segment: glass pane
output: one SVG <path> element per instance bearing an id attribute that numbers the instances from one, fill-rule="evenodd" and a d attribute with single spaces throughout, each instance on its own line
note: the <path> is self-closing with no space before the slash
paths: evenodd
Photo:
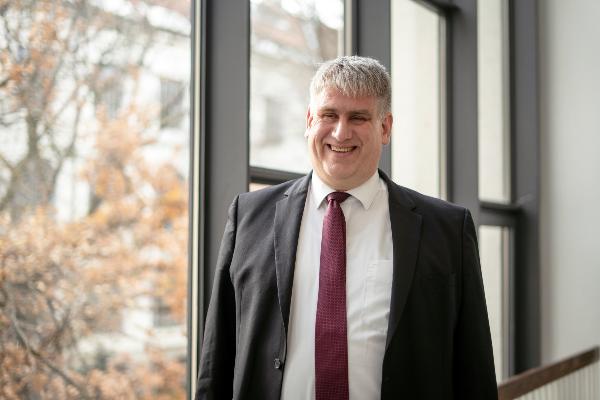
<path id="1" fill-rule="evenodd" d="M 0 399 L 184 399 L 186 395 L 186 321 L 188 206 L 189 76 L 191 58 L 189 0 L 115 1 L 79 0 L 3 1 L 0 14 L 0 368 L 1 372 Z"/>
<path id="2" fill-rule="evenodd" d="M 309 85 L 318 63 L 343 55 L 343 0 L 251 0 L 251 52 L 250 145 L 250 164 L 254 166 L 297 172 L 307 172 L 311 169 L 304 137 L 305 118 L 309 100 Z"/>
<path id="3" fill-rule="evenodd" d="M 508 284 L 509 258 L 508 254 L 509 240 L 509 232 L 508 228 L 496 226 L 479 226 L 479 242 L 481 265 L 491 333 L 497 380 L 500 381 L 508 377 L 508 293 Z"/>
<path id="4" fill-rule="evenodd" d="M 509 97 L 508 8 L 508 0 L 490 0 L 478 2 L 478 140 L 479 174 L 479 197 L 484 200 L 506 203 L 510 201 L 510 152 Z"/>
<path id="5" fill-rule="evenodd" d="M 392 50 L 392 75 L 393 112 L 394 118 L 392 138 L 392 179 L 398 183 L 435 197 L 444 197 L 443 181 L 444 147 L 443 113 L 445 99 L 442 91 L 445 67 L 442 55 L 444 46 L 444 19 L 435 12 L 412 0 L 400 0 L 391 2 Z"/>

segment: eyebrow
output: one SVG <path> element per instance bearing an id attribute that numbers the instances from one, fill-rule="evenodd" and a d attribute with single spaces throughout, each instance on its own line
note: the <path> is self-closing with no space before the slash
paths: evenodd
<path id="1" fill-rule="evenodd" d="M 350 113 L 357 115 L 357 114 L 362 115 L 371 115 L 371 112 L 368 110 L 353 110 L 355 111 L 350 111 Z"/>
<path id="2" fill-rule="evenodd" d="M 361 109 L 357 110 L 352 110 L 348 111 L 348 113 L 356 115 L 356 114 L 365 115 L 369 115 L 372 113 L 367 109 Z M 328 112 L 339 112 L 337 108 L 331 107 L 325 107 L 318 110 L 319 113 Z"/>

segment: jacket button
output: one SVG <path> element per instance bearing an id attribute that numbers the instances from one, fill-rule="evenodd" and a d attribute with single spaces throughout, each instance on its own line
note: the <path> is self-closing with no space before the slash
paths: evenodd
<path id="1" fill-rule="evenodd" d="M 274 361 L 274 368 L 279 370 L 280 368 L 281 370 L 282 364 L 282 363 L 280 359 L 279 358 L 275 358 Z"/>
<path id="2" fill-rule="evenodd" d="M 383 381 L 387 383 L 388 382 L 390 381 L 390 377 L 389 376 L 385 376 L 383 379 Z"/>

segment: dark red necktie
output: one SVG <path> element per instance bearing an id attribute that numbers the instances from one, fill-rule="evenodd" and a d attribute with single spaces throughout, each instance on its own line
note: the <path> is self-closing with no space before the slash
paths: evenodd
<path id="1" fill-rule="evenodd" d="M 315 386 L 316 400 L 349 400 L 348 380 L 347 322 L 346 313 L 346 232 L 344 215 L 340 205 L 350 195 L 342 192 L 333 192 L 327 196 L 328 205 L 324 219 L 321 243 L 319 282 L 319 288 L 315 332 Z"/>

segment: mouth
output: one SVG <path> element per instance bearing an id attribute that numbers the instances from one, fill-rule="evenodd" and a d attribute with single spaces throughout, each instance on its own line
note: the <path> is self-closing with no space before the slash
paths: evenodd
<path id="1" fill-rule="evenodd" d="M 354 146 L 337 146 L 329 144 L 327 145 L 330 150 L 336 153 L 349 153 L 356 149 L 358 147 Z"/>

